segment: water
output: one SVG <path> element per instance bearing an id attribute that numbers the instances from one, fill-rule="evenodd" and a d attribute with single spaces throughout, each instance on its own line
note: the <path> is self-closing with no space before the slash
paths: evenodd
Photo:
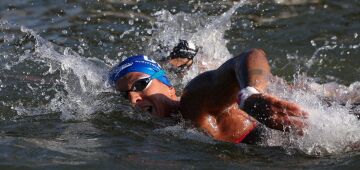
<path id="1" fill-rule="evenodd" d="M 116 1 L 0 1 L 0 125 L 1 141 L 0 167 L 10 169 L 50 168 L 63 169 L 96 169 L 141 168 L 158 169 L 163 168 L 186 169 L 240 169 L 308 168 L 317 169 L 359 169 L 360 123 L 355 115 L 360 113 L 360 71 L 359 66 L 360 43 L 359 0 L 332 1 L 309 0 L 275 1 L 242 1 L 236 4 L 232 1 Z M 232 144 L 214 141 L 189 124 L 176 118 L 158 119 L 132 109 L 129 104 L 116 94 L 106 83 L 106 73 L 112 66 L 125 57 L 135 54 L 149 54 L 160 60 L 169 50 L 159 50 L 159 44 L 167 45 L 170 50 L 179 39 L 191 40 L 202 47 L 191 70 L 182 79 L 171 76 L 179 92 L 190 79 L 204 71 L 218 67 L 223 61 L 249 48 L 262 48 L 267 52 L 273 73 L 293 84 L 294 89 L 286 86 L 282 80 L 275 80 L 269 89 L 269 93 L 298 103 L 311 114 L 308 129 L 303 137 L 270 131 L 260 145 Z"/>

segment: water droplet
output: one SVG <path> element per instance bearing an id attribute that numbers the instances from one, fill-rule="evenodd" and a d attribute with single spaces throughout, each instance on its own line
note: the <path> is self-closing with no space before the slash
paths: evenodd
<path id="1" fill-rule="evenodd" d="M 110 35 L 109 38 L 110 41 L 113 42 L 115 41 L 115 37 L 112 35 Z"/>
<path id="2" fill-rule="evenodd" d="M 313 40 L 310 41 L 310 42 L 313 47 L 317 46 L 316 45 L 315 41 Z"/>
<path id="3" fill-rule="evenodd" d="M 78 48 L 78 53 L 80 54 L 84 54 L 84 49 L 79 46 L 78 45 L 79 50 Z"/>
<path id="4" fill-rule="evenodd" d="M 152 30 L 150 29 L 148 29 L 146 30 L 147 34 L 152 34 Z"/>
<path id="5" fill-rule="evenodd" d="M 133 25 L 134 24 L 134 20 L 129 20 L 128 23 L 129 25 Z"/>

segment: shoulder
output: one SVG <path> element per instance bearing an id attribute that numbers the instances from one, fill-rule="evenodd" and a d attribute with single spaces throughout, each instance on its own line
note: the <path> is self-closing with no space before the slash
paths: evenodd
<path id="1" fill-rule="evenodd" d="M 206 72 L 198 76 L 191 81 L 189 83 L 185 88 L 181 97 L 180 102 L 180 109 L 183 116 L 188 119 L 195 120 L 200 116 L 204 114 L 212 114 L 217 115 L 236 101 L 237 95 L 239 88 L 236 78 L 232 73 L 220 74 L 219 70 L 215 70 Z"/>
<path id="2" fill-rule="evenodd" d="M 211 94 L 210 92 L 212 88 L 214 80 L 214 76 L 215 72 L 213 71 L 207 71 L 197 76 L 188 83 L 184 89 L 182 95 L 180 99 L 180 110 L 184 118 L 190 119 L 194 120 L 197 117 L 202 113 L 206 112 L 207 104 L 208 100 L 204 100 L 210 98 Z"/>

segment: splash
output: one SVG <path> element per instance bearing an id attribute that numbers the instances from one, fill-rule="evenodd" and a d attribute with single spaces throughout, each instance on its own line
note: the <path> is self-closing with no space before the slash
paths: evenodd
<path id="1" fill-rule="evenodd" d="M 270 93 L 274 95 L 299 104 L 303 109 L 309 113 L 309 117 L 307 121 L 308 126 L 304 136 L 298 136 L 290 133 L 277 139 L 276 145 L 280 144 L 289 149 L 297 149 L 309 155 L 321 156 L 329 154 L 340 153 L 348 151 L 360 149 L 358 145 L 360 140 L 360 122 L 357 117 L 352 111 L 354 110 L 354 104 L 358 103 L 360 99 L 358 96 L 360 86 L 358 81 L 348 87 L 336 83 L 318 84 L 313 80 L 305 76 L 298 76 L 292 89 L 287 84 L 282 81 L 277 81 L 270 85 Z M 270 139 L 268 145 L 274 145 L 273 139 Z"/>
<path id="2" fill-rule="evenodd" d="M 332 42 L 326 41 L 324 44 L 324 45 L 317 49 L 311 57 L 305 64 L 308 70 L 309 69 L 314 65 L 314 64 L 318 57 L 323 57 L 320 53 L 320 52 L 329 50 L 333 50 L 333 49 L 337 48 L 338 44 L 337 46 L 336 41 L 330 41 Z M 312 46 L 316 46 L 316 43 L 312 40 L 311 42 Z M 335 38 L 331 38 L 335 40 L 337 39 Z"/>
<path id="3" fill-rule="evenodd" d="M 85 58 L 80 56 L 74 51 L 67 47 L 63 50 L 63 54 L 59 53 L 55 50 L 54 45 L 39 36 L 31 30 L 22 27 L 22 32 L 28 33 L 35 37 L 36 41 L 35 50 L 35 59 L 42 62 L 46 61 L 49 65 L 49 69 L 45 74 L 50 74 L 57 70 L 60 70 L 60 76 L 59 83 L 64 86 L 63 91 L 58 91 L 47 107 L 51 108 L 52 111 L 61 111 L 62 119 L 67 120 L 85 120 L 89 118 L 91 114 L 99 110 L 103 110 L 102 106 L 106 101 L 99 100 L 97 97 L 101 92 L 107 91 L 107 87 L 105 83 L 108 67 L 104 62 L 96 58 Z"/>
<path id="4" fill-rule="evenodd" d="M 26 66 L 31 62 L 31 70 L 37 74 L 36 76 L 26 76 L 18 75 L 12 76 L 5 74 L 6 78 L 12 77 L 26 82 L 26 87 L 19 87 L 10 84 L 7 86 L 11 86 L 16 90 L 18 87 L 22 92 L 26 88 L 26 93 L 33 93 L 34 102 L 31 103 L 22 101 L 14 102 L 4 102 L 4 106 L 11 106 L 11 109 L 17 112 L 17 116 L 30 116 L 53 113 L 60 113 L 61 120 L 86 120 L 90 118 L 92 114 L 98 111 L 102 111 L 107 110 L 106 106 L 110 105 L 106 102 L 111 99 L 102 97 L 101 94 L 105 92 L 109 92 L 109 86 L 105 83 L 106 77 L 109 67 L 102 61 L 96 58 L 86 58 L 81 56 L 69 48 L 60 47 L 44 39 L 32 30 L 21 26 L 20 31 L 26 35 L 20 38 L 19 46 L 32 46 L 28 49 L 24 49 L 20 54 L 13 52 L 8 53 L 12 58 L 8 58 L 2 63 L 9 72 L 15 72 L 16 68 Z M 11 45 L 16 43 L 19 38 L 5 34 L 5 37 L 13 37 L 13 38 L 5 40 Z M 16 26 L 3 22 L 1 27 L 12 27 L 16 30 Z M 30 45 L 25 43 L 25 41 L 33 41 Z M 17 96 L 23 96 L 19 91 Z M 35 101 L 37 97 L 39 101 Z"/>
<path id="5" fill-rule="evenodd" d="M 174 15 L 165 10 L 154 13 L 157 20 L 155 23 L 151 50 L 153 51 L 157 50 L 159 44 L 168 46 L 168 49 L 171 49 L 177 44 L 179 39 L 189 40 L 199 46 L 200 50 L 194 60 L 194 63 L 190 69 L 180 81 L 174 77 L 173 80 L 177 84 L 185 84 L 197 75 L 205 71 L 215 69 L 228 59 L 232 57 L 227 48 L 226 45 L 228 41 L 224 37 L 225 31 L 230 29 L 231 25 L 231 17 L 237 9 L 238 9 L 248 2 L 244 0 L 237 3 L 227 11 L 220 16 L 215 17 L 207 16 L 201 13 L 185 13 L 181 12 Z M 168 56 L 170 50 L 169 50 L 164 53 L 154 55 L 159 59 L 164 56 Z"/>

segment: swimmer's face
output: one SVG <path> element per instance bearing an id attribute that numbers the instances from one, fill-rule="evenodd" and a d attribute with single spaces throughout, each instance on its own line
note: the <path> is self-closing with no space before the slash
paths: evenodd
<path id="1" fill-rule="evenodd" d="M 160 117 L 169 116 L 170 112 L 174 112 L 174 103 L 176 103 L 177 97 L 175 93 L 175 89 L 164 84 L 157 79 L 153 79 L 146 88 L 142 91 L 131 91 L 126 94 L 127 98 L 131 103 L 135 107 L 141 109 L 142 111 L 149 112 L 153 115 Z M 120 79 L 116 83 L 116 89 L 121 92 L 125 93 L 131 89 L 136 81 L 143 78 L 149 77 L 149 75 L 143 73 L 137 72 L 131 72 L 126 75 Z"/>

